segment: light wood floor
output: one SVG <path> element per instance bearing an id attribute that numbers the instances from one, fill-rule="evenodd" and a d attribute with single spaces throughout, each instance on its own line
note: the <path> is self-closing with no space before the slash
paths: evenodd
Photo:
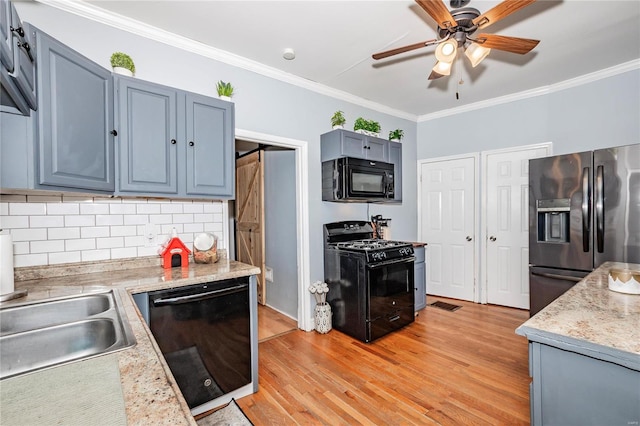
<path id="1" fill-rule="evenodd" d="M 515 328 L 528 318 L 528 311 L 433 297 L 428 297 L 428 303 L 438 300 L 461 305 L 462 309 L 452 312 L 429 306 L 420 312 L 415 323 L 369 344 L 362 343 L 334 330 L 325 335 L 297 330 L 268 339 L 259 344 L 259 391 L 255 394 L 239 399 L 238 403 L 253 423 L 259 425 L 325 424 L 330 425 L 372 424 L 379 425 L 441 424 L 446 425 L 529 425 L 529 389 L 527 341 L 514 333 Z"/>
<path id="2" fill-rule="evenodd" d="M 297 322 L 294 320 L 278 312 L 273 309 L 263 305 L 258 305 L 258 340 L 261 342 L 297 329 Z"/>

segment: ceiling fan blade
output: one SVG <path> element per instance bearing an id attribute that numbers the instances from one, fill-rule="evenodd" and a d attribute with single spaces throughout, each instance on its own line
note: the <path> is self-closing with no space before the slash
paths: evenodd
<path id="1" fill-rule="evenodd" d="M 505 0 L 501 3 L 500 3 L 488 11 L 479 16 L 473 20 L 473 24 L 478 26 L 478 28 L 485 28 L 503 19 L 513 13 L 535 2 L 537 0 Z"/>
<path id="2" fill-rule="evenodd" d="M 450 12 L 442 1 L 443 0 L 415 0 L 417 4 L 431 16 L 442 29 L 455 26 L 456 22 Z"/>
<path id="3" fill-rule="evenodd" d="M 429 76 L 428 79 L 429 80 L 434 80 L 443 77 L 443 75 L 438 73 L 434 71 L 432 71 Z"/>
<path id="4" fill-rule="evenodd" d="M 405 46 L 378 53 L 372 55 L 372 58 L 376 60 L 381 59 L 398 54 L 435 44 L 436 44 L 438 40 L 434 39 L 430 40 Z"/>
<path id="5" fill-rule="evenodd" d="M 510 52 L 520 54 L 526 54 L 536 47 L 540 41 L 538 40 L 522 38 L 497 35 L 493 34 L 480 34 L 476 37 L 476 41 L 480 43 L 484 47 Z"/>

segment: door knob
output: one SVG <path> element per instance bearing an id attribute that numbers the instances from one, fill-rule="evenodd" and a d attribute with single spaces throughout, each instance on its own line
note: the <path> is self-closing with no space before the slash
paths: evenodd
<path id="1" fill-rule="evenodd" d="M 472 237 L 468 236 L 466 236 L 466 241 L 472 241 Z"/>
<path id="2" fill-rule="evenodd" d="M 496 241 L 496 237 L 494 236 L 492 236 L 488 239 L 491 239 L 489 240 L 493 242 Z"/>

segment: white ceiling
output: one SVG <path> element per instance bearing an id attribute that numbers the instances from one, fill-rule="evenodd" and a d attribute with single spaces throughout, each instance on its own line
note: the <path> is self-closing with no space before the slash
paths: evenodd
<path id="1" fill-rule="evenodd" d="M 122 15 L 274 68 L 418 117 L 439 111 L 548 86 L 640 59 L 640 1 L 541 0 L 488 27 L 482 32 L 542 40 L 530 54 L 520 55 L 494 50 L 478 67 L 472 68 L 463 54 L 456 62 L 451 76 L 431 81 L 427 78 L 435 62 L 434 47 L 428 47 L 377 61 L 370 57 L 374 53 L 435 38 L 437 25 L 415 2 L 404 0 L 370 1 L 266 1 L 90 0 L 90 5 Z M 468 6 L 485 12 L 500 2 L 496 1 L 471 0 Z M 284 48 L 294 48 L 297 58 L 291 62 L 282 58 Z"/>

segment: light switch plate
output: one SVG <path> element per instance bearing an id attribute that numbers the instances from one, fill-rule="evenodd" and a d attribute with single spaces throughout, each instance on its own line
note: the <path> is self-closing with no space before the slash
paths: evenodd
<path id="1" fill-rule="evenodd" d="M 265 267 L 265 280 L 271 282 L 273 282 L 273 269 L 269 267 Z"/>

